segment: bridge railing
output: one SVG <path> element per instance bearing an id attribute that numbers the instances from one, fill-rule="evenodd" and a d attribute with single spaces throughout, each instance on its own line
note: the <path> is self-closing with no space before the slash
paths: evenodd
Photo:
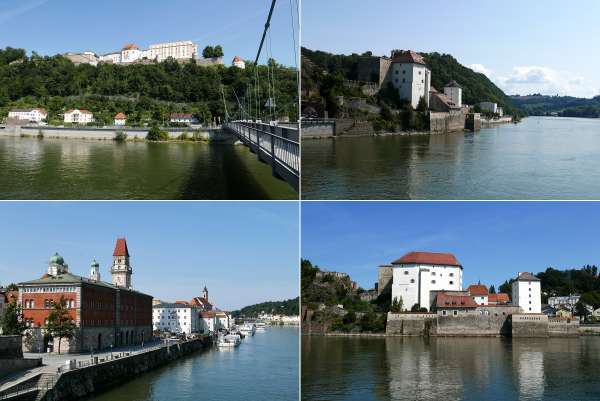
<path id="1" fill-rule="evenodd" d="M 228 127 L 233 130 L 246 142 L 255 146 L 268 155 L 273 158 L 274 162 L 281 164 L 293 173 L 294 175 L 299 176 L 300 164 L 300 148 L 298 140 L 298 130 L 286 127 L 275 126 L 259 123 L 238 121 L 228 123 Z"/>

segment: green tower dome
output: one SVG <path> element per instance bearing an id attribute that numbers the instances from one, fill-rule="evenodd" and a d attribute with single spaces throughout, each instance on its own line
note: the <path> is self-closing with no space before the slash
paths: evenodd
<path id="1" fill-rule="evenodd" d="M 64 261 L 63 257 L 58 254 L 58 252 L 54 252 L 56 253 L 51 257 L 50 262 L 50 264 L 64 265 Z"/>

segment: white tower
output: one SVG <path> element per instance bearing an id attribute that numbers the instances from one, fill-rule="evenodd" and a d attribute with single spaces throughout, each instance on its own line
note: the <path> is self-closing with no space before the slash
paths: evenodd
<path id="1" fill-rule="evenodd" d="M 99 268 L 99 263 L 94 259 L 92 263 L 91 264 L 90 275 L 90 279 L 94 281 L 99 281 L 101 280 Z"/>
<path id="2" fill-rule="evenodd" d="M 428 108 L 429 106 L 429 94 L 431 87 L 431 71 L 427 66 L 423 57 L 419 54 L 413 51 L 406 51 L 396 50 L 392 52 L 392 66 L 390 70 L 390 79 L 393 85 L 398 90 L 399 98 L 410 103 L 414 110 L 416 109 L 421 98 L 424 98 Z"/>
<path id="3" fill-rule="evenodd" d="M 462 88 L 457 82 L 453 80 L 444 86 L 444 93 L 450 100 L 453 103 L 458 107 L 462 107 Z"/>
<path id="4" fill-rule="evenodd" d="M 534 276 L 533 274 L 525 272 L 519 272 L 516 280 L 512 284 L 512 303 L 521 307 L 524 313 L 541 313 L 541 284 L 540 279 Z"/>
<path id="5" fill-rule="evenodd" d="M 68 273 L 68 265 L 64 261 L 63 257 L 56 252 L 51 258 L 49 262 L 47 274 L 55 277 L 61 274 Z"/>
<path id="6" fill-rule="evenodd" d="M 117 286 L 128 288 L 131 288 L 131 281 L 132 269 L 130 265 L 128 249 L 125 238 L 118 238 L 116 242 L 115 249 L 113 255 L 113 265 L 111 269 L 112 279 L 112 283 Z"/>

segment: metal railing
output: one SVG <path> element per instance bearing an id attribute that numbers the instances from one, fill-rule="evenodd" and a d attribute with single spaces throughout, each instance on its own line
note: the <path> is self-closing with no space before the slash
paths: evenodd
<path id="1" fill-rule="evenodd" d="M 234 121 L 226 124 L 227 128 L 234 132 L 245 144 L 255 149 L 264 153 L 276 163 L 284 167 L 297 177 L 299 177 L 300 163 L 300 148 L 298 140 L 298 130 L 289 128 L 259 123 L 240 121 Z"/>

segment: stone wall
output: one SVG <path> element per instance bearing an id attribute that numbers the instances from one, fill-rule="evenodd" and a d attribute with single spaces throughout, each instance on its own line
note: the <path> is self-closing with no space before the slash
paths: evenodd
<path id="1" fill-rule="evenodd" d="M 548 335 L 551 337 L 576 337 L 580 335 L 579 329 L 580 325 L 578 320 L 574 319 L 548 318 Z"/>
<path id="2" fill-rule="evenodd" d="M 209 347 L 213 343 L 209 337 L 204 338 L 164 347 L 138 354 L 63 373 L 58 380 L 55 387 L 41 396 L 41 401 L 53 401 L 76 400 L 98 391 L 104 390 L 137 377 L 143 373 L 167 364 L 172 361 Z"/>
<path id="3" fill-rule="evenodd" d="M 465 123 L 466 117 L 465 113 L 461 110 L 453 110 L 449 112 L 429 112 L 430 124 L 430 132 L 435 133 L 446 133 L 450 132 L 463 131 L 465 128 Z"/>
<path id="4" fill-rule="evenodd" d="M 342 119 L 336 119 L 336 135 L 340 136 L 343 135 L 347 136 L 358 135 L 356 136 L 365 135 L 371 135 L 374 133 L 374 129 L 372 123 L 368 121 L 364 121 L 347 118 Z"/>
<path id="5" fill-rule="evenodd" d="M 416 336 L 429 336 L 431 333 L 432 327 L 435 323 L 437 315 L 430 313 L 412 313 L 398 314 L 389 312 L 387 317 L 386 334 L 391 335 Z"/>
<path id="6" fill-rule="evenodd" d="M 512 317 L 512 337 L 548 337 L 548 316 L 541 314 L 514 314 Z"/>
<path id="7" fill-rule="evenodd" d="M 21 341 L 21 336 L 15 335 L 10 336 L 0 336 L 0 359 L 8 359 L 21 358 L 23 357 Z"/>
<path id="8" fill-rule="evenodd" d="M 509 316 L 503 315 L 496 316 L 492 315 L 463 315 L 461 316 L 437 316 L 431 335 L 434 336 L 461 336 L 465 337 L 472 336 L 507 336 L 511 335 Z"/>
<path id="9" fill-rule="evenodd" d="M 379 295 L 384 293 L 391 292 L 392 279 L 393 275 L 393 265 L 381 265 L 378 269 L 378 293 Z"/>
<path id="10" fill-rule="evenodd" d="M 468 113 L 466 117 L 466 121 L 465 126 L 466 129 L 472 131 L 477 131 L 481 130 L 482 125 L 481 121 L 481 117 L 480 113 Z"/>
<path id="11" fill-rule="evenodd" d="M 318 124 L 302 125 L 301 134 L 303 138 L 327 138 L 335 136 L 335 124 L 331 123 L 324 123 L 322 124 Z"/>

